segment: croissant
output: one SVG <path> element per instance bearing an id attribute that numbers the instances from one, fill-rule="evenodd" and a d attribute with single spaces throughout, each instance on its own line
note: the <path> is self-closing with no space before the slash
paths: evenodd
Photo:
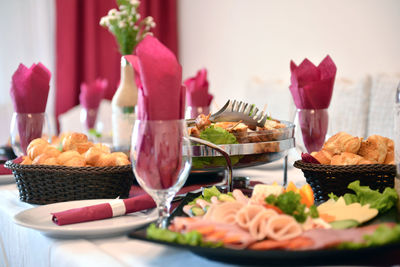
<path id="1" fill-rule="evenodd" d="M 31 165 L 32 164 L 32 160 L 27 156 L 23 156 L 23 162 L 22 160 L 21 165 Z"/>
<path id="2" fill-rule="evenodd" d="M 119 153 L 123 153 L 121 152 L 114 152 L 116 153 L 106 154 L 102 154 L 100 158 L 95 164 L 94 166 L 119 166 L 131 164 L 126 155 L 124 156 L 118 155 Z"/>
<path id="3" fill-rule="evenodd" d="M 41 154 L 32 161 L 32 164 L 35 165 L 58 165 L 58 163 L 56 157 L 53 157 L 48 154 Z"/>
<path id="4" fill-rule="evenodd" d="M 45 139 L 39 138 L 35 138 L 37 139 L 32 140 L 28 146 L 27 149 L 27 151 L 31 150 L 33 147 L 39 144 L 49 144 Z"/>
<path id="5" fill-rule="evenodd" d="M 30 147 L 28 151 L 27 149 L 27 154 L 30 159 L 33 160 L 38 156 L 42 154 L 43 154 L 44 150 L 50 145 L 47 143 L 37 143 L 37 144 Z"/>
<path id="6" fill-rule="evenodd" d="M 352 153 L 346 152 L 344 152 L 339 155 L 334 155 L 331 160 L 331 165 L 349 165 L 368 164 L 372 164 L 372 162 L 365 159 L 359 155 Z"/>
<path id="7" fill-rule="evenodd" d="M 344 132 L 339 132 L 328 139 L 325 144 L 324 143 L 323 149 L 330 152 L 335 155 L 343 152 L 347 152 L 355 154 L 359 151 L 361 145 L 362 139 L 363 138 L 356 137 Z"/>
<path id="8" fill-rule="evenodd" d="M 88 139 L 86 135 L 81 133 L 71 133 L 67 135 L 63 138 L 62 144 L 64 152 L 65 151 L 73 150 L 77 151 L 81 154 L 86 152 L 89 148 L 93 146 L 93 142 L 88 142 Z"/>
<path id="9" fill-rule="evenodd" d="M 80 158 L 84 160 L 85 160 L 83 156 L 78 152 L 73 150 L 69 150 L 71 151 L 66 151 L 61 153 L 57 158 L 57 160 L 58 164 L 62 165 L 66 165 L 67 162 L 74 158 Z"/>
<path id="10" fill-rule="evenodd" d="M 109 154 L 107 153 L 111 153 L 110 149 L 107 145 L 100 143 L 96 143 L 98 144 L 94 144 L 94 148 L 95 147 L 99 149 L 103 152 Z"/>
<path id="11" fill-rule="evenodd" d="M 86 162 L 84 158 L 82 157 L 74 157 L 66 161 L 63 165 L 65 166 L 78 167 L 82 167 L 86 166 Z"/>
<path id="12" fill-rule="evenodd" d="M 102 155 L 105 154 L 101 149 L 95 146 L 93 147 L 91 147 L 84 155 L 86 162 L 88 165 L 95 166 L 96 164 L 96 162 L 98 162 Z"/>
<path id="13" fill-rule="evenodd" d="M 372 135 L 367 138 L 367 140 L 362 142 L 359 152 L 359 155 L 363 156 L 366 159 L 381 164 L 385 161 L 388 149 L 387 145 L 387 141 L 384 137 L 377 135 Z"/>
<path id="14" fill-rule="evenodd" d="M 384 137 L 385 140 L 387 145 L 387 152 L 386 157 L 384 161 L 384 164 L 395 164 L 394 157 L 394 141 L 388 138 Z"/>
<path id="15" fill-rule="evenodd" d="M 322 164 L 330 164 L 331 160 L 334 154 L 329 151 L 323 149 L 317 152 L 313 152 L 310 154 Z"/>

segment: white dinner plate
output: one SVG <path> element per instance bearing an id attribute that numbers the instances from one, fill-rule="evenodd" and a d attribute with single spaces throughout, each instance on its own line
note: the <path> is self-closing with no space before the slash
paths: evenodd
<path id="1" fill-rule="evenodd" d="M 51 213 L 67 210 L 68 209 L 77 208 L 90 205 L 94 205 L 111 201 L 110 199 L 98 199 L 94 200 L 82 200 L 56 203 L 37 207 L 20 212 L 14 216 L 14 222 L 22 226 L 40 231 L 42 234 L 53 237 L 62 238 L 74 238 L 78 237 L 85 238 L 95 238 L 113 235 L 124 234 L 133 229 L 137 228 L 153 221 L 157 218 L 157 211 L 154 209 L 150 211 L 138 212 L 122 216 L 101 220 L 59 226 L 53 222 Z"/>
<path id="2" fill-rule="evenodd" d="M 10 175 L 0 175 L 0 184 L 5 184 L 14 183 L 15 181 L 13 174 L 8 174 Z"/>

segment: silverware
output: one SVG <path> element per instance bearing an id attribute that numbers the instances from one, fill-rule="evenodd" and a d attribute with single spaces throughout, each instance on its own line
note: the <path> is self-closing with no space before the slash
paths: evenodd
<path id="1" fill-rule="evenodd" d="M 264 127 L 265 123 L 269 117 L 269 116 L 262 111 L 258 114 L 259 110 L 252 104 L 247 103 L 240 101 L 233 100 L 228 100 L 226 104 L 218 111 L 210 116 L 210 121 L 215 122 L 236 122 L 241 121 L 246 125 L 255 127 L 257 126 Z M 196 119 L 188 119 L 187 122 L 189 126 L 194 125 Z"/>

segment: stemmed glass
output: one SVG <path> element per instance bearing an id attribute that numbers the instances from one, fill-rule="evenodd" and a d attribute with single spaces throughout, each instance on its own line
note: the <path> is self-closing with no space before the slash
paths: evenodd
<path id="1" fill-rule="evenodd" d="M 26 155 L 26 150 L 29 144 L 33 139 L 40 138 L 46 138 L 50 143 L 51 139 L 51 129 L 46 113 L 14 113 L 11 122 L 10 129 L 11 145 L 14 153 L 18 156 Z"/>
<path id="2" fill-rule="evenodd" d="M 139 184 L 156 202 L 159 216 L 157 222 L 158 227 L 165 228 L 167 224 L 171 202 L 175 195 L 184 184 L 189 174 L 191 166 L 191 149 L 185 120 L 167 120 L 163 121 L 157 120 L 136 120 L 134 126 L 131 142 L 131 157 L 134 174 Z"/>

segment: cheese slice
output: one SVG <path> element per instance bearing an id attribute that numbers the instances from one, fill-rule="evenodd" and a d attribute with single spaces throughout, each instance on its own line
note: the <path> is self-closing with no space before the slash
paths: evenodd
<path id="1" fill-rule="evenodd" d="M 270 185 L 260 184 L 258 184 L 254 187 L 250 201 L 252 203 L 262 204 L 265 203 L 265 198 L 272 194 L 277 196 L 283 193 L 284 189 L 282 186 L 276 184 Z"/>
<path id="2" fill-rule="evenodd" d="M 317 207 L 318 212 L 321 214 L 326 214 L 335 217 L 335 221 L 346 220 L 355 220 L 361 223 L 365 222 L 375 217 L 378 213 L 377 209 L 370 208 L 369 204 L 363 206 L 359 203 L 354 203 L 346 205 L 344 198 L 340 197 L 337 201 L 331 199 L 322 204 Z"/>

